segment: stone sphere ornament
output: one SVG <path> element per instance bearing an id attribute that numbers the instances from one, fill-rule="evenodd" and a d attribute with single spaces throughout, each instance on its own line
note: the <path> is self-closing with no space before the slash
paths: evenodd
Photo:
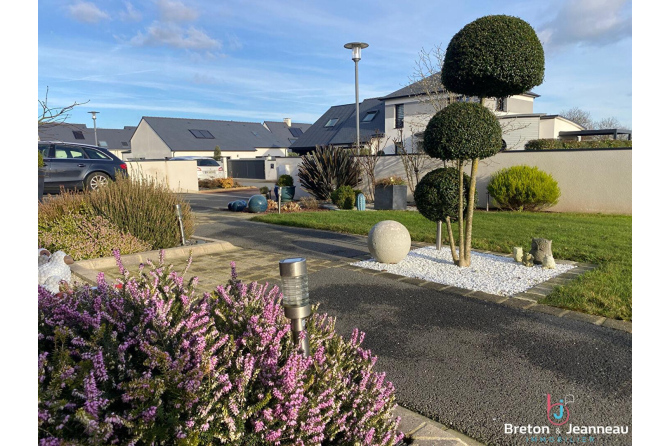
<path id="1" fill-rule="evenodd" d="M 409 252 L 411 247 L 411 236 L 405 226 L 398 222 L 391 220 L 386 220 L 375 224 L 369 232 L 368 237 L 368 248 L 371 254 L 377 262 L 391 264 L 396 264 L 403 260 Z"/>
<path id="2" fill-rule="evenodd" d="M 268 203 L 266 197 L 262 195 L 254 195 L 249 198 L 248 204 L 248 208 L 250 212 L 255 213 L 261 213 L 266 211 L 268 207 Z"/>

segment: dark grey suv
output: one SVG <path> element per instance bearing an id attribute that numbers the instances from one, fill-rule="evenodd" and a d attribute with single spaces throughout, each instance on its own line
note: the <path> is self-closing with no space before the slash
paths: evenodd
<path id="1" fill-rule="evenodd" d="M 66 189 L 80 189 L 87 188 L 93 190 L 105 185 L 111 180 L 115 180 L 118 174 L 127 174 L 127 168 L 126 163 L 105 149 L 95 146 L 62 142 L 38 141 L 38 150 L 42 153 L 45 164 L 45 170 L 44 193 L 58 193 L 62 185 Z"/>

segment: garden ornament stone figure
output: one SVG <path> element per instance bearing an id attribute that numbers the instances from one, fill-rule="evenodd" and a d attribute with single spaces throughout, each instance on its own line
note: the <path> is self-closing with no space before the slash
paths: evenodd
<path id="1" fill-rule="evenodd" d="M 532 238 L 531 250 L 529 252 L 533 255 L 535 264 L 542 264 L 545 256 L 549 256 L 553 257 L 551 246 L 552 240 L 541 238 Z"/>
<path id="2" fill-rule="evenodd" d="M 52 293 L 58 293 L 60 290 L 60 285 L 63 281 L 70 285 L 71 279 L 71 275 L 70 264 L 74 263 L 73 258 L 62 251 L 58 251 L 52 254 L 47 254 L 49 251 L 42 249 L 38 249 L 38 284 Z"/>

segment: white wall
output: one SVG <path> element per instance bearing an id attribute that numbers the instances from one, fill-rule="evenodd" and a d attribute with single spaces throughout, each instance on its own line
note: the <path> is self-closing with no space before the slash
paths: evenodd
<path id="1" fill-rule="evenodd" d="M 162 159 L 168 158 L 173 156 L 169 148 L 143 118 L 139 124 L 131 139 L 131 144 L 132 152 L 126 156 L 127 158 Z"/>
<path id="2" fill-rule="evenodd" d="M 166 184 L 173 192 L 198 192 L 197 165 L 195 160 L 174 161 L 160 160 L 155 161 L 135 161 L 127 162 L 130 177 L 149 177 L 160 183 Z"/>

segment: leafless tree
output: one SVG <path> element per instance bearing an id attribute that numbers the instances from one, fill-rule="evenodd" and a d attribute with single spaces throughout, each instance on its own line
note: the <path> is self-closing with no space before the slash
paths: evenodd
<path id="1" fill-rule="evenodd" d="M 594 129 L 594 123 L 592 118 L 590 112 L 585 111 L 577 107 L 574 107 L 568 110 L 564 110 L 560 112 L 560 115 L 578 124 L 586 129 Z"/>
<path id="2" fill-rule="evenodd" d="M 413 195 L 416 187 L 429 165 L 430 157 L 423 152 L 420 139 L 410 125 L 410 131 L 409 144 L 406 144 L 403 135 L 403 129 L 399 130 L 400 136 L 392 139 L 398 151 L 398 155 L 401 159 L 403 165 L 408 187 Z"/>
<path id="3" fill-rule="evenodd" d="M 75 102 L 69 106 L 63 107 L 50 107 L 48 104 L 48 94 L 49 90 L 47 86 L 47 89 L 44 100 L 38 100 L 40 106 L 42 111 L 38 117 L 38 127 L 41 126 L 51 124 L 60 124 L 66 121 L 70 116 L 69 112 L 77 106 L 79 106 L 88 103 L 89 101 L 82 103 Z"/>
<path id="4" fill-rule="evenodd" d="M 379 160 L 382 155 L 381 152 L 388 143 L 391 137 L 387 137 L 383 143 L 384 134 L 378 130 L 376 130 L 374 135 L 362 142 L 362 147 L 359 152 L 358 156 L 358 160 L 365 176 L 367 185 L 367 190 L 366 199 L 371 202 L 374 202 L 374 194 L 376 179 L 375 174 L 375 170 Z"/>

